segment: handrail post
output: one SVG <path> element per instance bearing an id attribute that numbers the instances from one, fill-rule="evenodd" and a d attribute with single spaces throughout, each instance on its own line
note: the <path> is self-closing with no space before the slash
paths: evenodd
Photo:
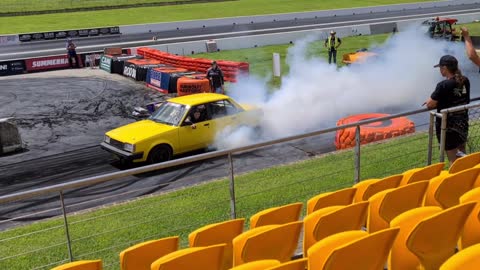
<path id="1" fill-rule="evenodd" d="M 427 164 L 427 166 L 432 164 L 433 146 L 434 127 L 435 115 L 432 111 L 430 114 L 429 124 L 428 143 Z"/>
<path id="2" fill-rule="evenodd" d="M 64 200 L 64 196 L 62 191 L 60 191 L 60 199 L 62 210 L 65 228 L 65 230 L 67 241 L 67 245 L 69 256 L 70 262 L 73 262 L 73 255 L 72 251 L 71 242 L 68 224 L 67 217 L 67 215 Z"/>
<path id="3" fill-rule="evenodd" d="M 235 190 L 234 175 L 234 171 L 233 162 L 232 153 L 229 153 L 228 156 L 229 167 L 230 185 L 230 202 L 231 214 L 231 218 L 234 219 L 236 218 L 236 205 Z"/>
<path id="4" fill-rule="evenodd" d="M 447 112 L 441 112 L 442 116 L 441 127 L 440 146 L 440 162 L 444 162 L 445 158 L 444 155 L 445 157 L 444 151 L 445 153 L 446 132 L 447 124 Z"/>
<path id="5" fill-rule="evenodd" d="M 354 180 L 355 184 L 360 182 L 360 147 L 361 143 L 360 138 L 360 126 L 358 125 L 356 126 L 355 139 L 355 171 Z"/>

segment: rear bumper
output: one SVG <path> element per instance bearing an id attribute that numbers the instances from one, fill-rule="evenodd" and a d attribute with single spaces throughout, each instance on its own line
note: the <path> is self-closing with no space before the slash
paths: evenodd
<path id="1" fill-rule="evenodd" d="M 131 153 L 117 148 L 104 142 L 103 142 L 99 145 L 101 145 L 101 148 L 116 155 L 121 158 L 127 160 L 131 161 L 144 158 L 143 157 L 143 152 L 135 153 Z"/>

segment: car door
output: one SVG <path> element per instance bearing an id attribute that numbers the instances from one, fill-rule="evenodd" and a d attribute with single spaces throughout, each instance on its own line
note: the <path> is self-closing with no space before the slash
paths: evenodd
<path id="1" fill-rule="evenodd" d="M 205 148 L 213 141 L 214 133 L 210 112 L 205 109 L 205 120 L 197 123 L 195 123 L 195 128 L 193 128 L 191 124 L 186 122 L 185 118 L 179 129 L 179 143 L 181 147 L 181 152 L 187 152 L 191 151 Z M 191 107 L 187 115 L 187 116 L 197 108 L 199 106 Z"/>
<path id="2" fill-rule="evenodd" d="M 214 131 L 216 135 L 228 127 L 234 128 L 234 127 L 239 125 L 241 121 L 239 118 L 239 113 L 243 110 L 238 107 L 227 99 L 223 100 L 217 101 L 208 104 L 209 109 L 211 112 Z"/>

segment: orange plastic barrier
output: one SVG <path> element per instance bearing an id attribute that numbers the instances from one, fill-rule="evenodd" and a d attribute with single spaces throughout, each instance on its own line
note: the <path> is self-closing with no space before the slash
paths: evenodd
<path id="1" fill-rule="evenodd" d="M 189 94 L 200 93 L 204 93 L 211 92 L 211 89 L 210 84 L 208 79 L 204 78 L 191 78 L 187 76 L 188 77 L 182 77 L 178 79 L 177 84 L 177 92 L 178 96 L 191 95 Z"/>
<path id="2" fill-rule="evenodd" d="M 366 125 L 360 126 L 360 140 L 361 144 L 369 143 L 403 135 L 415 132 L 415 125 L 412 121 L 405 117 L 400 117 L 389 120 L 376 122 Z M 342 129 L 337 131 L 335 141 L 335 145 L 337 149 L 347 149 L 355 146 L 355 134 L 356 130 L 355 126 L 350 128 Z M 337 121 L 337 126 L 359 122 L 359 121 L 388 116 L 388 114 L 372 113 L 368 114 L 362 114 L 350 116 Z"/>
<path id="3" fill-rule="evenodd" d="M 147 58 L 159 60 L 163 64 L 170 65 L 175 67 L 187 69 L 187 70 L 200 72 L 205 73 L 211 66 L 213 60 L 209 59 L 197 58 L 193 58 L 184 56 L 180 56 L 171 54 L 154 49 L 146 47 L 142 47 L 137 49 L 137 53 Z M 225 81 L 236 82 L 240 74 L 249 74 L 249 63 L 245 62 L 239 62 L 223 60 L 218 60 L 217 63 L 224 73 L 224 77 Z"/>

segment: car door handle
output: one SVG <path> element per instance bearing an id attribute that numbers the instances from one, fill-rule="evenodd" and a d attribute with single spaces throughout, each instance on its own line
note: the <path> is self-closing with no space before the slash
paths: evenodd
<path id="1" fill-rule="evenodd" d="M 205 124 L 203 125 L 205 126 L 209 126 L 211 124 L 207 123 Z"/>

